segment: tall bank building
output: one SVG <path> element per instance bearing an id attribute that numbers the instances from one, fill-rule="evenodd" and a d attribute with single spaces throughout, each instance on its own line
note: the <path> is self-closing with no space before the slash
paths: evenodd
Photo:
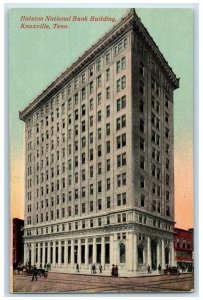
<path id="1" fill-rule="evenodd" d="M 155 270 L 159 264 L 164 268 L 166 264 L 174 265 L 174 141 L 173 116 L 173 91 L 179 87 L 179 81 L 135 11 L 131 9 L 123 18 L 53 82 L 30 104 L 19 115 L 20 119 L 25 122 L 25 169 L 26 173 L 25 194 L 24 263 L 29 262 L 38 266 L 50 263 L 54 271 L 72 272 L 78 263 L 80 269 L 89 272 L 93 263 L 97 266 L 102 265 L 104 272 L 109 273 L 113 264 L 118 264 L 119 274 L 130 274 L 146 270 L 148 264 Z"/>

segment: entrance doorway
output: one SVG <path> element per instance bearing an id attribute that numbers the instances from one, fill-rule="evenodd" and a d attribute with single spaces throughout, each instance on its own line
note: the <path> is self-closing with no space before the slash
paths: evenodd
<path id="1" fill-rule="evenodd" d="M 156 270 L 157 268 L 157 242 L 156 240 L 152 240 L 151 243 L 151 258 L 152 266 L 152 270 Z"/>

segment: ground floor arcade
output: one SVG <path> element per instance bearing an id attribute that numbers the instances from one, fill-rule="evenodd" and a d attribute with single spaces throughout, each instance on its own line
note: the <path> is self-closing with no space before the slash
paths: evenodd
<path id="1" fill-rule="evenodd" d="M 141 234 L 134 231 L 127 231 L 123 232 L 119 232 L 102 234 L 97 234 L 90 236 L 56 236 L 49 239 L 47 236 L 42 239 L 41 237 L 29 241 L 25 241 L 24 248 L 25 257 L 24 258 L 24 264 L 29 263 L 32 265 L 36 264 L 38 267 L 43 266 L 50 262 L 52 270 L 59 270 L 64 272 L 68 272 L 76 269 L 76 264 L 79 265 L 80 270 L 90 270 L 92 265 L 95 264 L 97 268 L 101 265 L 103 270 L 110 270 L 112 265 L 118 265 L 120 272 L 136 272 L 146 270 L 149 264 L 152 269 L 157 270 L 159 263 L 163 269 L 167 265 L 175 265 L 175 260 L 173 243 L 173 239 L 164 236 Z"/>

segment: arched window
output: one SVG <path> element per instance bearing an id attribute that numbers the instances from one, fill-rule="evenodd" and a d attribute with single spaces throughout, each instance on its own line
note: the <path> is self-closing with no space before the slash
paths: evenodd
<path id="1" fill-rule="evenodd" d="M 143 264 L 143 246 L 144 245 L 140 244 L 138 246 L 138 262 L 139 264 Z"/>
<path id="2" fill-rule="evenodd" d="M 126 253 L 125 248 L 125 244 L 121 243 L 120 246 L 120 263 L 125 263 L 126 259 L 126 254 L 125 251 Z"/>

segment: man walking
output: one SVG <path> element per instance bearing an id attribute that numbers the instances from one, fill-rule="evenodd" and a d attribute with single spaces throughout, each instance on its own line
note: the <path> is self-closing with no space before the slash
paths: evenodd
<path id="1" fill-rule="evenodd" d="M 35 280 L 33 279 L 35 278 L 37 282 L 37 270 L 36 265 L 34 265 L 33 272 L 32 280 L 31 281 Z"/>

